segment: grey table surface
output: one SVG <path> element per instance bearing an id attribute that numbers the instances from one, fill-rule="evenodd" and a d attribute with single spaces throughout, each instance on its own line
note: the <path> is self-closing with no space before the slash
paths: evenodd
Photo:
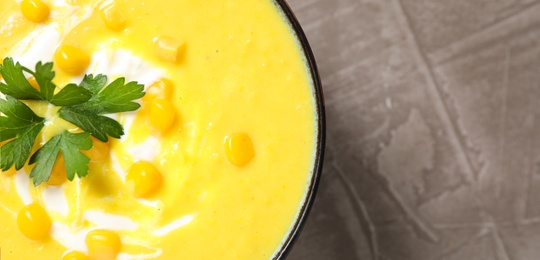
<path id="1" fill-rule="evenodd" d="M 540 259 L 540 0 L 514 0 L 289 0 L 309 39 L 317 60 L 326 98 L 327 120 L 327 146 L 324 170 L 317 198 L 305 228 L 288 259 L 352 259 L 411 260 L 434 259 L 454 260 L 483 259 Z"/>

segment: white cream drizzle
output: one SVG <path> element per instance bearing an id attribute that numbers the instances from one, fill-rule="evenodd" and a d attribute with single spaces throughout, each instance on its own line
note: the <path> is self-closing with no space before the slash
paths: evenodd
<path id="1" fill-rule="evenodd" d="M 29 189 L 30 181 L 26 172 L 21 170 L 14 175 L 16 189 L 19 196 L 24 203 L 25 204 L 31 204 L 33 201 L 31 194 Z"/>
<path id="2" fill-rule="evenodd" d="M 135 161 L 142 160 L 148 161 L 152 161 L 153 159 L 157 154 L 160 148 L 160 141 L 156 138 L 152 136 L 150 136 L 144 141 L 136 145 L 131 146 L 127 150 L 134 159 Z"/>
<path id="3" fill-rule="evenodd" d="M 191 215 L 187 215 L 175 220 L 168 224 L 151 232 L 152 235 L 157 236 L 164 236 L 175 230 L 176 230 L 188 224 L 193 221 L 197 214 L 193 214 Z"/>
<path id="4" fill-rule="evenodd" d="M 92 223 L 101 228 L 104 228 L 109 230 L 120 231 L 132 231 L 137 230 L 138 224 L 134 222 L 131 218 L 124 216 L 116 215 L 94 210 L 86 210 L 83 215 L 83 219 L 88 221 Z"/>
<path id="5" fill-rule="evenodd" d="M 47 211 L 55 211 L 61 214 L 62 216 L 67 217 L 69 210 L 68 202 L 64 192 L 64 185 L 60 185 L 62 186 L 56 187 L 52 186 L 48 187 L 43 191 L 42 196 L 45 206 Z"/>

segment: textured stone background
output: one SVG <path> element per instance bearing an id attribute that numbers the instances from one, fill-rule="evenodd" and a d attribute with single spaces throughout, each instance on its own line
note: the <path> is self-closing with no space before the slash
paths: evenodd
<path id="1" fill-rule="evenodd" d="M 540 259 L 540 1 L 530 0 L 289 0 L 310 41 L 318 63 L 325 91 L 328 124 L 327 137 L 328 143 L 323 177 L 317 199 L 307 224 L 289 259 L 356 259 L 407 260 L 440 259 L 447 260 Z"/>

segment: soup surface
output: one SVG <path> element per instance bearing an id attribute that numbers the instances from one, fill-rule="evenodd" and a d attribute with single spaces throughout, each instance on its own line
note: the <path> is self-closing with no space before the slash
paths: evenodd
<path id="1" fill-rule="evenodd" d="M 315 105 L 308 72 L 297 42 L 279 10 L 271 0 L 170 0 L 152 1 L 130 0 L 105 1 L 87 0 L 41 0 L 51 10 L 44 19 L 22 7 L 24 0 L 0 0 L 0 58 L 9 57 L 32 69 L 38 61 L 54 62 L 55 82 L 60 88 L 71 82 L 80 82 L 85 73 L 103 73 L 111 79 L 122 77 L 145 85 L 147 95 L 139 102 L 143 105 L 138 111 L 111 115 L 125 126 L 125 135 L 120 139 L 111 139 L 107 145 L 94 140 L 89 175 L 71 182 L 64 180 L 34 186 L 28 176 L 31 165 L 20 170 L 0 173 L 0 235 L 1 259 L 60 259 L 71 251 L 89 255 L 88 233 L 97 230 L 109 231 L 120 236 L 121 245 L 117 259 L 269 259 L 274 255 L 293 224 L 308 188 L 315 151 L 316 125 Z M 47 237 L 33 241 L 23 234 L 16 216 L 29 204 L 41 206 L 53 221 Z M 77 131 L 76 127 L 57 117 L 55 107 L 38 102 L 25 102 L 48 122 L 35 144 L 36 149 L 60 130 Z M 74 71 L 62 65 L 60 51 L 70 47 L 89 56 L 89 63 L 79 62 L 82 70 Z M 136 162 L 144 162 L 157 171 L 160 181 L 129 178 Z M 145 194 L 144 185 L 156 182 L 153 186 Z"/>

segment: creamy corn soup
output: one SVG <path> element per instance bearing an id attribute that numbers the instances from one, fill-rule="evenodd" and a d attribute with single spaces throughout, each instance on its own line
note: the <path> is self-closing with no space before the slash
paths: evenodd
<path id="1" fill-rule="evenodd" d="M 79 83 L 85 74 L 106 74 L 110 80 L 121 77 L 144 84 L 146 95 L 139 101 L 142 106 L 138 111 L 110 115 L 124 125 L 125 135 L 105 144 L 93 138 L 93 149 L 84 152 L 91 159 L 88 177 L 66 180 L 62 156 L 58 157 L 50 179 L 35 188 L 28 176 L 32 166 L 0 173 L 0 237 L 1 259 L 182 259 L 269 259 L 275 254 L 294 223 L 310 183 L 316 143 L 316 125 L 315 104 L 307 68 L 298 44 L 278 8 L 269 0 L 116 0 L 0 0 L 0 58 L 9 57 L 32 69 L 38 61 L 54 62 L 55 82 L 60 88 L 71 82 Z M 61 130 L 78 131 L 77 127 L 58 117 L 56 107 L 39 101 L 24 101 L 32 110 L 47 121 L 34 146 L 35 150 Z"/>

